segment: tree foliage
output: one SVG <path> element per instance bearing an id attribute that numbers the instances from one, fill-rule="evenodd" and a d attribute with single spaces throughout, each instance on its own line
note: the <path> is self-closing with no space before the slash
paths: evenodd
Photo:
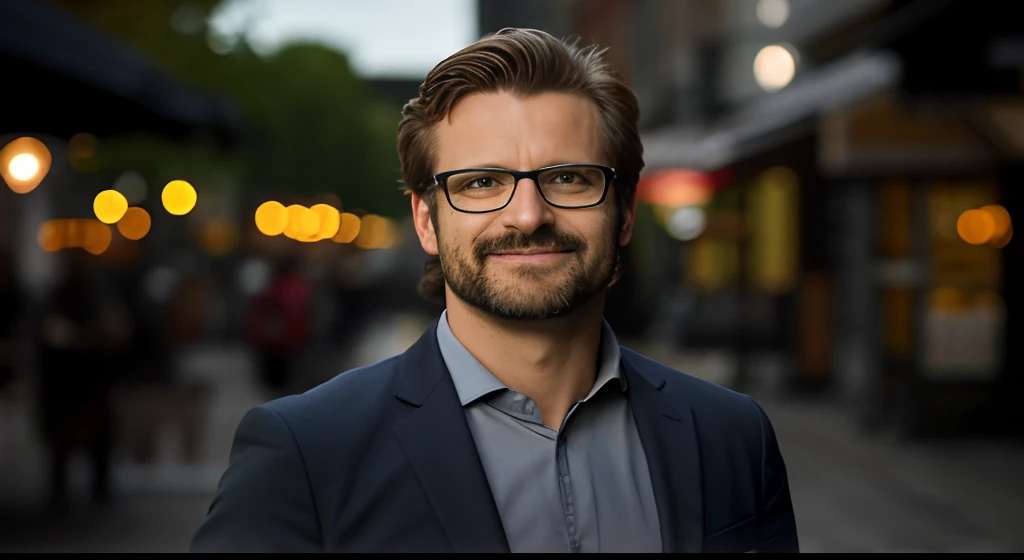
<path id="1" fill-rule="evenodd" d="M 359 208 L 384 215 L 399 216 L 407 212 L 407 201 L 397 192 L 398 166 L 395 138 L 400 109 L 373 98 L 364 82 L 354 73 L 344 53 L 316 44 L 293 44 L 268 57 L 258 56 L 242 38 L 218 54 L 211 47 L 211 31 L 205 21 L 223 2 L 219 0 L 89 0 L 50 0 L 53 4 L 102 31 L 135 47 L 163 70 L 200 91 L 229 97 L 244 111 L 245 123 L 241 145 L 225 157 L 202 147 L 174 145 L 155 139 L 123 139 L 105 144 L 119 147 L 117 153 L 107 161 L 123 166 L 132 161 L 151 169 L 165 169 L 177 159 L 190 165 L 227 166 L 235 170 L 241 187 L 250 194 L 266 198 L 337 193 L 346 208 Z M 200 164 L 195 156 L 197 152 L 207 154 Z"/>

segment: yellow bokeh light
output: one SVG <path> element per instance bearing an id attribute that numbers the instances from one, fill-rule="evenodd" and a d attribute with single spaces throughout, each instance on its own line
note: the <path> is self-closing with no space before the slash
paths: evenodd
<path id="1" fill-rule="evenodd" d="M 319 214 L 313 210 L 304 208 L 300 216 L 298 229 L 302 240 L 310 240 L 316 237 L 320 229 L 321 221 Z"/>
<path id="2" fill-rule="evenodd" d="M 21 137 L 10 142 L 0 149 L 0 174 L 11 190 L 18 194 L 26 194 L 35 189 L 45 177 L 50 169 L 52 157 L 47 147 L 38 139 L 31 137 Z"/>
<path id="3" fill-rule="evenodd" d="M 161 195 L 162 202 L 165 209 L 172 215 L 181 216 L 187 214 L 195 207 L 197 200 L 197 193 L 193 186 L 187 182 L 182 180 L 172 180 L 164 188 Z"/>
<path id="4" fill-rule="evenodd" d="M 351 243 L 359 234 L 361 226 L 361 220 L 357 215 L 349 213 L 341 213 L 339 228 L 337 234 L 333 236 L 332 240 L 339 243 Z"/>
<path id="5" fill-rule="evenodd" d="M 326 204 L 315 204 L 310 209 L 317 214 L 319 218 L 319 225 L 317 235 L 317 240 L 333 238 L 337 234 L 340 227 L 340 212 L 335 208 Z"/>
<path id="6" fill-rule="evenodd" d="M 303 213 L 307 210 L 304 206 L 297 204 L 293 204 L 286 207 L 288 221 L 283 233 L 288 239 L 299 240 L 302 236 L 300 229 L 300 224 Z"/>
<path id="7" fill-rule="evenodd" d="M 106 224 L 113 224 L 120 220 L 125 214 L 128 209 L 128 203 L 126 198 L 120 193 L 115 190 L 106 190 L 101 192 L 94 198 L 93 209 L 96 216 L 100 221 Z"/>
<path id="8" fill-rule="evenodd" d="M 267 201 L 260 205 L 255 212 L 255 222 L 259 231 L 265 235 L 270 236 L 276 236 L 282 234 L 288 226 L 289 220 L 289 212 L 280 202 L 274 201 Z"/>
<path id="9" fill-rule="evenodd" d="M 124 215 L 117 223 L 118 230 L 126 239 L 135 240 L 139 240 L 147 235 L 151 227 L 151 218 L 148 212 L 144 209 L 140 207 L 129 207 Z"/>

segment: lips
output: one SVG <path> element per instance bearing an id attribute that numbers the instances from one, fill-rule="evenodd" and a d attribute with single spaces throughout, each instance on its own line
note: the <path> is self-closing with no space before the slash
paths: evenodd
<path id="1" fill-rule="evenodd" d="M 569 253 L 574 251 L 570 249 L 561 250 L 557 249 L 530 249 L 528 250 L 518 251 L 498 252 L 490 253 L 493 255 L 500 256 L 504 256 L 508 255 L 513 256 L 526 256 L 543 254 L 562 253 Z"/>

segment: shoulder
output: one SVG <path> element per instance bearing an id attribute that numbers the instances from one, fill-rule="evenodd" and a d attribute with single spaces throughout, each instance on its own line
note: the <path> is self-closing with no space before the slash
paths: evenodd
<path id="1" fill-rule="evenodd" d="M 393 386 L 399 355 L 374 364 L 344 372 L 305 393 L 287 396 L 267 402 L 259 407 L 275 414 L 288 428 L 300 449 L 304 450 L 307 457 L 332 456 L 332 450 L 352 449 L 376 432 L 375 427 L 387 422 L 398 403 L 393 396 Z"/>
<path id="2" fill-rule="evenodd" d="M 675 405 L 688 407 L 698 427 L 702 432 L 711 431 L 723 436 L 726 431 L 733 436 L 738 431 L 751 436 L 760 436 L 767 419 L 759 404 L 750 396 L 682 372 L 627 348 L 622 347 L 622 357 L 650 381 L 664 380 L 662 391 L 668 394 Z"/>

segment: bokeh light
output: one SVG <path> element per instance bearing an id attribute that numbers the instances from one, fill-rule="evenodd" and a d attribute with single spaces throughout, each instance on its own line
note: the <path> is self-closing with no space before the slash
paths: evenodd
<path id="1" fill-rule="evenodd" d="M 171 215 L 182 216 L 187 214 L 195 207 L 197 200 L 197 194 L 195 188 L 190 184 L 183 180 L 173 180 L 168 183 L 162 191 L 161 198 L 164 207 Z"/>
<path id="2" fill-rule="evenodd" d="M 317 236 L 320 230 L 321 220 L 319 214 L 313 210 L 304 208 L 300 216 L 298 230 L 302 240 L 311 240 Z"/>
<path id="3" fill-rule="evenodd" d="M 997 248 L 1002 248 L 1006 246 L 1012 237 L 1012 223 L 1008 212 L 1004 207 L 997 205 L 989 205 L 978 209 L 970 209 L 965 211 L 959 216 L 956 226 L 958 234 L 963 241 L 973 245 L 987 245 Z"/>
<path id="4" fill-rule="evenodd" d="M 790 16 L 790 6 L 788 0 L 758 0 L 756 8 L 756 13 L 760 22 L 767 27 L 772 28 L 779 28 L 787 22 Z"/>
<path id="5" fill-rule="evenodd" d="M 326 204 L 315 204 L 310 209 L 317 214 L 319 218 L 319 227 L 316 235 L 318 239 L 331 239 L 337 234 L 340 227 L 340 212 L 335 208 Z"/>
<path id="6" fill-rule="evenodd" d="M 332 240 L 339 243 L 351 243 L 359 234 L 361 226 L 361 220 L 357 215 L 349 213 L 340 213 L 340 222 L 338 231 Z"/>
<path id="7" fill-rule="evenodd" d="M 10 189 L 17 194 L 26 194 L 34 190 L 41 182 L 49 172 L 52 161 L 52 157 L 47 147 L 38 139 L 31 137 L 21 137 L 10 142 L 0 149 L 0 174 Z"/>
<path id="8" fill-rule="evenodd" d="M 796 69 L 796 61 L 794 55 L 786 48 L 780 45 L 770 45 L 761 49 L 755 58 L 753 67 L 756 81 L 765 91 L 772 92 L 785 88 L 794 78 Z"/>
<path id="9" fill-rule="evenodd" d="M 122 236 L 130 240 L 139 240 L 147 235 L 151 227 L 151 217 L 147 211 L 140 207 L 129 207 L 124 215 L 117 223 L 117 227 Z"/>
<path id="10" fill-rule="evenodd" d="M 261 204 L 257 209 L 255 213 L 255 222 L 259 231 L 265 235 L 270 236 L 277 236 L 283 234 L 288 225 L 289 221 L 289 214 L 287 209 L 280 202 L 274 201 L 268 201 Z"/>
<path id="11" fill-rule="evenodd" d="M 106 190 L 97 194 L 93 203 L 93 209 L 96 216 L 100 221 L 106 224 L 113 224 L 119 221 L 125 214 L 128 209 L 128 203 L 126 198 L 122 194 L 115 190 Z"/>
<path id="12" fill-rule="evenodd" d="M 362 249 L 374 249 L 379 248 L 383 245 L 387 238 L 388 232 L 388 224 L 385 219 L 379 216 L 370 214 L 361 219 L 360 231 L 352 243 Z"/>
<path id="13" fill-rule="evenodd" d="M 13 157 L 8 167 L 11 174 L 14 178 L 20 181 L 27 181 L 36 176 L 40 168 L 38 159 L 33 154 L 22 153 Z"/>

